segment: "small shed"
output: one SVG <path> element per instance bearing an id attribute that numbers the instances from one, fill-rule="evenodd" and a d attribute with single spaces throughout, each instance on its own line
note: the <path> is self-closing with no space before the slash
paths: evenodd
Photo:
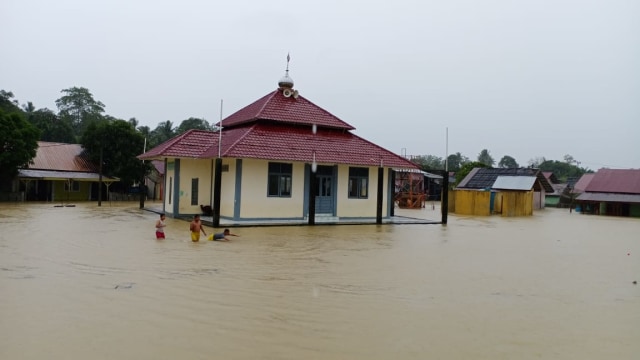
<path id="1" fill-rule="evenodd" d="M 455 194 L 455 214 L 488 216 L 493 213 L 499 213 L 503 216 L 525 216 L 532 215 L 533 210 L 544 208 L 544 199 L 546 191 L 553 191 L 553 187 L 539 170 L 527 168 L 501 169 L 475 168 L 466 176 L 454 190 Z"/>

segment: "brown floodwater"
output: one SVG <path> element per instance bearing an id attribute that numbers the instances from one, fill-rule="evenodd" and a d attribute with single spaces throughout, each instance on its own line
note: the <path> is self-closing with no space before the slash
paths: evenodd
<path id="1" fill-rule="evenodd" d="M 486 359 L 638 359 L 640 355 L 640 286 L 632 283 L 640 280 L 640 219 L 580 215 L 563 210 L 546 209 L 526 218 L 502 218 L 497 216 L 478 218 L 449 216 L 449 225 L 365 225 L 266 227 L 233 228 L 240 236 L 227 243 L 190 241 L 187 221 L 167 219 L 167 240 L 156 241 L 154 233 L 156 214 L 138 209 L 138 203 L 78 204 L 74 207 L 56 207 L 52 204 L 4 204 L 0 204 L 0 359 Z M 398 210 L 400 214 L 437 219 L 439 210 Z"/>

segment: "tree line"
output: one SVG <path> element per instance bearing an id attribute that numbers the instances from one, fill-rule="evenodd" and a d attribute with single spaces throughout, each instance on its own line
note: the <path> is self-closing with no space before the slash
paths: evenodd
<path id="1" fill-rule="evenodd" d="M 37 149 L 37 141 L 41 141 L 82 144 L 89 159 L 98 165 L 102 155 L 102 167 L 104 175 L 117 177 L 122 180 L 115 186 L 124 189 L 141 180 L 150 169 L 150 164 L 137 159 L 137 155 L 191 129 L 214 130 L 213 126 L 204 119 L 192 117 L 184 120 L 177 126 L 170 120 L 159 123 L 154 130 L 147 126 L 140 126 L 136 118 L 119 119 L 105 113 L 105 104 L 95 99 L 89 90 L 83 87 L 73 87 L 61 90 L 62 96 L 55 101 L 57 112 L 47 108 L 38 108 L 31 102 L 22 105 L 10 91 L 0 90 L 0 177 L 0 190 L 7 188 L 19 169 L 28 165 L 35 156 Z"/>
<path id="2" fill-rule="evenodd" d="M 485 167 L 492 168 L 496 166 L 496 162 L 488 149 L 482 149 L 474 161 L 458 152 L 450 155 L 446 158 L 446 164 L 444 158 L 432 155 L 420 155 L 411 157 L 411 161 L 415 163 L 421 167 L 423 171 L 440 171 L 445 170 L 445 164 L 447 170 L 456 174 L 456 182 L 461 181 L 468 173 L 472 169 L 478 167 Z M 547 172 L 553 172 L 560 182 L 565 182 L 571 179 L 577 179 L 585 173 L 590 173 L 594 171 L 584 167 L 580 167 L 580 162 L 574 159 L 570 154 L 564 156 L 563 161 L 553 160 L 548 160 L 543 157 L 532 158 L 528 162 L 528 167 L 535 168 Z M 519 168 L 520 164 L 511 156 L 505 154 L 497 163 L 497 168 Z"/>
<path id="3" fill-rule="evenodd" d="M 105 104 L 95 99 L 88 89 L 81 87 L 72 87 L 61 90 L 62 96 L 55 101 L 57 112 L 46 108 L 36 108 L 31 101 L 21 105 L 10 91 L 0 90 L 0 165 L 0 190 L 7 186 L 8 182 L 15 177 L 19 168 L 27 166 L 35 156 L 37 148 L 37 141 L 43 141 L 81 144 L 92 161 L 98 165 L 102 153 L 102 167 L 104 175 L 117 177 L 121 179 L 119 186 L 125 189 L 142 179 L 150 169 L 150 164 L 138 160 L 136 156 L 190 129 L 214 130 L 213 126 L 204 119 L 192 117 L 184 120 L 177 127 L 170 119 L 159 123 L 154 130 L 147 126 L 140 126 L 136 118 L 125 120 L 116 118 L 105 113 Z M 571 155 L 565 155 L 564 161 L 550 160 L 541 157 L 529 160 L 528 166 L 552 172 L 563 182 L 591 171 L 579 166 L 580 162 L 575 160 Z M 461 180 L 473 167 L 494 167 L 496 162 L 488 149 L 483 149 L 474 161 L 458 152 L 447 156 L 447 169 L 455 173 Z M 445 169 L 445 159 L 432 155 L 418 155 L 410 159 L 425 171 L 441 171 Z M 504 155 L 496 164 L 501 168 L 516 168 L 521 167 L 512 156 Z"/>

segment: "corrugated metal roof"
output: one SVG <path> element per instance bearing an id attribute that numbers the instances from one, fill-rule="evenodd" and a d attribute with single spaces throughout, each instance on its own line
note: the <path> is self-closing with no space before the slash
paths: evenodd
<path id="1" fill-rule="evenodd" d="M 595 174 L 592 179 L 585 188 L 585 192 L 625 193 L 632 194 L 640 194 L 640 169 L 600 169 Z"/>
<path id="2" fill-rule="evenodd" d="M 425 177 L 430 178 L 437 179 L 441 179 L 444 178 L 440 175 L 435 174 L 423 171 L 419 169 L 392 169 L 396 172 L 403 172 L 420 173 Z"/>
<path id="3" fill-rule="evenodd" d="M 35 169 L 65 171 L 96 172 L 97 170 L 95 166 L 91 164 L 83 153 L 84 150 L 80 144 L 72 144 L 48 142 L 39 141 L 36 156 L 33 160 L 33 163 L 28 166 L 29 169 Z"/>
<path id="4" fill-rule="evenodd" d="M 546 192 L 552 193 L 554 190 L 543 174 L 538 169 L 526 168 L 474 168 L 469 173 L 457 186 L 457 188 L 472 189 L 488 189 L 492 187 L 499 176 L 535 176 L 540 185 L 534 185 L 535 190 L 540 190 L 536 187 L 542 186 Z"/>
<path id="5" fill-rule="evenodd" d="M 625 194 L 607 193 L 585 192 L 577 196 L 576 200 L 585 201 L 608 202 L 634 203 L 640 203 L 640 194 Z"/>
<path id="6" fill-rule="evenodd" d="M 99 181 L 99 173 L 81 172 L 67 172 L 63 171 L 41 170 L 23 169 L 19 169 L 18 177 L 24 179 L 53 180 L 66 180 L 71 179 L 75 181 Z M 103 174 L 102 181 L 105 182 L 110 182 L 119 181 L 119 179 L 105 176 Z"/>
<path id="7" fill-rule="evenodd" d="M 528 191 L 532 189 L 534 184 L 536 180 L 536 176 L 498 176 L 492 187 L 493 189 L 506 190 L 519 190 Z"/>
<path id="8" fill-rule="evenodd" d="M 586 188 L 593 178 L 595 174 L 596 173 L 585 173 L 587 174 L 583 174 L 580 178 L 575 184 L 572 191 L 574 193 L 579 193 L 584 192 Z"/>

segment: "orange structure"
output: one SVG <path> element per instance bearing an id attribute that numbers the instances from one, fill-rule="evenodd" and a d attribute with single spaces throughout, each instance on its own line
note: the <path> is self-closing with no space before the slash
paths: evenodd
<path id="1" fill-rule="evenodd" d="M 395 200 L 400 208 L 416 209 L 424 207 L 426 198 L 424 188 L 424 175 L 420 172 L 396 172 L 395 177 L 395 186 L 396 190 L 395 195 Z"/>

